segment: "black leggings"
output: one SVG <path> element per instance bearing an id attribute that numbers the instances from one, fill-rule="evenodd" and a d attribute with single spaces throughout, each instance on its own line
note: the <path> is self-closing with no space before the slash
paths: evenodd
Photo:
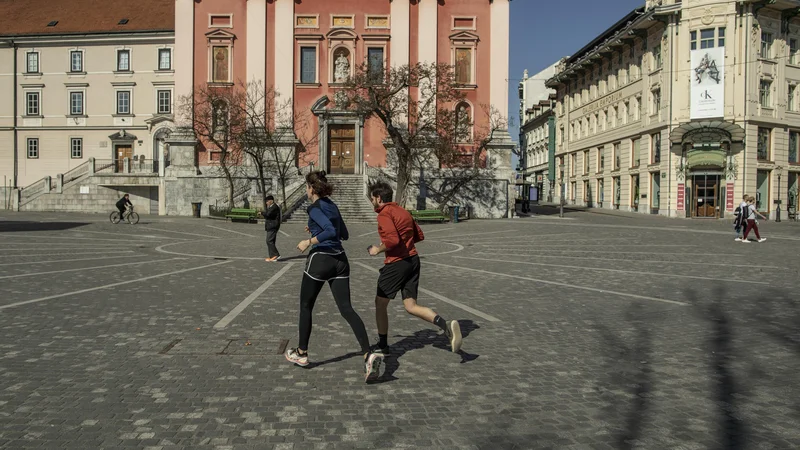
<path id="1" fill-rule="evenodd" d="M 300 350 L 307 351 L 312 327 L 312 312 L 319 293 L 327 280 L 340 313 L 347 321 L 351 327 L 361 347 L 362 353 L 368 353 L 370 348 L 368 336 L 363 321 L 352 307 L 349 280 L 349 263 L 346 256 L 343 252 L 337 254 L 312 251 L 307 260 L 306 269 L 302 279 L 300 292 L 299 343 Z"/>

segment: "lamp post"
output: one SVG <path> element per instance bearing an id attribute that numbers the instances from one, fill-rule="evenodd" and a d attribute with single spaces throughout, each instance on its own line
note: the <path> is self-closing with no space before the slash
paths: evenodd
<path id="1" fill-rule="evenodd" d="M 778 193 L 778 197 L 776 201 L 776 217 L 775 222 L 780 223 L 781 221 L 781 198 L 780 198 L 782 170 L 783 169 L 781 166 L 777 166 L 775 169 L 778 175 L 778 184 L 777 189 Z"/>
<path id="2" fill-rule="evenodd" d="M 563 218 L 564 204 L 565 198 L 565 189 L 564 170 L 565 164 L 564 166 L 563 162 L 559 165 L 561 180 L 561 184 L 560 207 L 560 218 Z"/>

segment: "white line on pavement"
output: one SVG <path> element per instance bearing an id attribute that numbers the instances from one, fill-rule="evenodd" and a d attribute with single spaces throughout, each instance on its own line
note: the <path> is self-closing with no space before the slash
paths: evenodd
<path id="1" fill-rule="evenodd" d="M 98 234 L 113 235 L 127 238 L 134 237 L 138 237 L 150 239 L 174 239 L 176 238 L 163 237 L 159 236 L 147 235 L 129 234 L 117 233 L 105 232 L 91 231 L 79 229 L 74 230 L 67 230 L 76 233 L 85 233 Z M 127 229 L 130 230 L 130 228 Z"/>
<path id="2" fill-rule="evenodd" d="M 117 251 L 113 249 L 109 249 L 108 251 L 92 252 L 84 252 L 62 253 L 50 253 L 36 254 L 18 255 L 14 255 L 0 256 L 0 258 L 15 258 L 37 256 L 47 256 L 70 255 L 91 255 L 93 254 L 100 255 L 112 253 L 133 253 L 132 250 Z"/>
<path id="3" fill-rule="evenodd" d="M 135 279 L 87 289 L 30 300 L 3 305 L 0 305 L 0 310 L 48 300 L 80 294 L 119 286 L 148 280 L 167 276 L 179 274 L 234 262 L 229 260 L 212 264 L 186 269 L 151 276 Z"/>
<path id="4" fill-rule="evenodd" d="M 570 259 L 593 260 L 610 261 L 636 263 L 648 263 L 667 264 L 690 265 L 713 266 L 745 268 L 753 268 L 753 265 L 744 265 L 717 263 L 693 262 L 658 260 L 638 260 L 614 258 L 593 257 L 575 256 L 555 256 L 543 254 L 523 253 L 515 253 L 514 256 L 533 256 L 539 258 L 562 259 Z M 759 265 L 758 268 L 763 268 L 787 270 L 794 270 L 794 268 L 771 266 L 763 266 Z M 475 252 L 475 254 L 487 254 L 493 256 L 498 254 L 491 252 Z"/>
<path id="5" fill-rule="evenodd" d="M 113 267 L 117 267 L 156 263 L 178 260 L 184 260 L 188 258 L 169 258 L 167 259 L 163 259 L 129 263 L 118 264 L 99 266 L 52 271 L 42 272 L 26 273 L 22 274 L 5 276 L 0 276 L 0 279 L 15 278 L 34 276 L 52 274 L 70 272 L 87 270 L 98 269 L 103 269 Z"/>
<path id="6" fill-rule="evenodd" d="M 628 297 L 645 300 L 661 302 L 685 306 L 689 306 L 688 303 L 673 300 L 663 299 L 607 290 L 569 284 L 514 275 L 464 267 L 456 266 L 449 264 L 435 263 L 427 261 L 426 264 L 436 265 L 459 270 L 469 271 L 491 275 L 541 283 L 579 290 L 583 290 L 605 294 L 609 294 Z"/>
<path id="7" fill-rule="evenodd" d="M 241 235 L 255 238 L 256 236 L 236 231 L 227 229 L 226 228 L 218 227 L 210 225 L 205 225 L 210 228 L 211 228 Z"/>
<path id="8" fill-rule="evenodd" d="M 425 294 L 456 307 L 492 322 L 498 322 L 501 320 L 464 304 L 448 298 L 427 289 L 421 288 L 419 290 Z M 356 262 L 354 263 L 373 272 L 379 273 L 379 270 L 364 263 Z"/>
<path id="9" fill-rule="evenodd" d="M 690 257 L 696 257 L 696 255 L 679 252 L 661 252 L 647 251 L 643 252 L 629 251 L 607 251 L 603 249 L 597 250 L 569 250 L 554 248 L 547 248 L 547 252 L 579 253 L 583 253 L 590 254 L 594 253 L 611 254 L 644 254 L 657 256 L 664 255 L 682 255 Z M 517 248 L 509 247 L 495 247 L 494 250 L 499 250 L 505 252 L 509 252 L 509 256 L 516 254 L 512 252 Z M 736 254 L 714 253 L 713 256 L 745 256 L 745 254 Z M 527 254 L 519 254 L 523 256 Z M 709 256 L 713 254 L 705 254 Z"/>
<path id="10" fill-rule="evenodd" d="M 73 237 L 56 236 L 38 235 L 23 235 L 14 233 L 13 235 L 0 235 L 0 238 L 6 237 L 11 238 L 25 238 L 48 239 L 57 239 L 62 241 L 67 240 L 88 240 L 96 242 L 101 241 L 115 242 L 118 243 L 123 244 L 127 243 L 123 240 L 128 237 L 124 235 L 120 235 L 120 238 L 116 239 L 89 238 Z"/>
<path id="11" fill-rule="evenodd" d="M 662 245 L 648 244 L 577 244 L 578 247 L 621 247 L 640 247 L 644 248 L 651 247 L 689 247 L 696 248 L 698 245 L 678 245 L 666 244 Z M 520 248 L 524 247 L 543 248 L 553 249 L 553 247 L 562 247 L 569 248 L 564 244 L 549 245 L 545 244 L 521 244 L 517 245 L 504 247 L 500 245 L 492 247 L 497 248 Z M 480 245 L 492 245 L 490 244 L 477 244 Z"/>
<path id="12" fill-rule="evenodd" d="M 449 227 L 447 228 L 443 228 L 439 229 L 439 228 L 432 230 L 427 230 L 423 229 L 424 234 L 428 235 L 429 234 L 445 231 L 451 230 L 455 228 L 453 227 Z"/>
<path id="13" fill-rule="evenodd" d="M 0 248 L 3 253 L 10 252 L 46 251 L 77 250 L 115 250 L 121 247 L 116 246 L 86 246 L 80 247 L 71 246 L 58 247 L 48 246 L 45 244 L 39 244 L 41 247 L 5 248 Z M 23 254 L 17 256 L 27 256 Z"/>
<path id="14" fill-rule="evenodd" d="M 363 237 L 374 234 L 376 234 L 379 232 L 376 230 L 374 231 L 369 232 L 356 236 L 359 237 Z"/>
<path id="15" fill-rule="evenodd" d="M 264 292 L 295 264 L 294 262 L 289 262 L 279 271 L 275 274 L 257 289 L 235 307 L 212 328 L 218 330 L 224 329 L 226 327 L 258 297 Z"/>
<path id="16" fill-rule="evenodd" d="M 279 232 L 280 233 L 285 236 L 289 237 L 290 235 L 284 231 L 282 230 L 278 230 Z"/>
<path id="17" fill-rule="evenodd" d="M 687 275 L 671 274 L 661 272 L 657 273 L 616 269 L 566 265 L 562 265 L 545 263 L 541 263 L 513 260 L 506 260 L 455 256 L 453 258 L 463 259 L 509 263 L 517 264 L 541 266 L 552 267 L 611 272 L 618 273 L 644 275 L 654 275 L 658 277 L 665 277 L 684 278 L 702 280 L 730 282 L 740 282 L 745 280 L 739 279 L 733 279 L 709 277 Z M 749 284 L 762 284 L 766 285 L 771 284 L 767 282 L 749 281 L 744 281 Z"/>
<path id="18" fill-rule="evenodd" d="M 479 232 L 467 234 L 460 235 L 450 236 L 447 237 L 448 240 L 454 238 L 466 237 L 473 236 L 483 236 L 485 235 L 496 234 L 514 232 L 518 230 L 503 230 L 505 231 L 487 232 Z"/>
<path id="19" fill-rule="evenodd" d="M 217 237 L 200 234 L 184 232 L 177 231 L 173 231 L 161 229 L 138 225 L 136 227 L 140 228 L 152 230 L 167 233 L 171 233 L 187 235 L 203 237 L 213 239 L 218 239 Z"/>
<path id="20" fill-rule="evenodd" d="M 90 261 L 110 259 L 133 258 L 140 258 L 145 257 L 150 255 L 129 255 L 127 256 L 115 256 L 92 258 L 87 258 L 67 259 L 27 262 L 2 263 L 0 266 L 14 266 L 23 265 L 46 264 L 65 262 L 86 261 Z"/>

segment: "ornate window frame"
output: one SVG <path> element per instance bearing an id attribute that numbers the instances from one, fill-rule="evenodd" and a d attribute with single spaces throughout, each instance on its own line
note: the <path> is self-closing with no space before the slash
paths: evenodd
<path id="1" fill-rule="evenodd" d="M 355 14 L 338 14 L 330 13 L 330 30 L 347 29 L 355 29 Z M 348 25 L 335 25 L 335 18 L 349 18 L 351 25 L 347 26 Z"/>
<path id="2" fill-rule="evenodd" d="M 369 14 L 365 14 L 364 25 L 366 30 L 389 30 L 391 27 L 391 16 L 389 15 Z M 386 26 L 370 26 L 370 19 L 385 19 L 387 24 Z"/>
<path id="3" fill-rule="evenodd" d="M 475 31 L 477 28 L 477 16 L 451 16 L 451 30 L 456 31 L 461 31 L 466 30 Z M 472 20 L 472 27 L 457 27 L 455 23 L 459 19 L 468 19 Z"/>
<path id="4" fill-rule="evenodd" d="M 236 37 L 233 33 L 220 29 L 216 29 L 206 33 L 208 62 L 207 67 L 207 82 L 211 85 L 232 85 L 234 80 L 233 71 L 234 64 L 233 63 L 235 54 L 234 51 L 234 42 Z M 214 65 L 213 52 L 214 47 L 228 47 L 228 81 L 215 81 L 213 77 L 213 69 Z"/>
<path id="5" fill-rule="evenodd" d="M 335 55 L 337 51 L 343 48 L 349 52 L 350 56 L 349 76 L 353 76 L 356 57 L 356 41 L 359 37 L 352 29 L 341 27 L 332 29 L 326 36 L 328 50 L 327 55 L 328 59 L 327 80 L 329 85 L 341 85 L 341 83 L 337 83 L 335 79 Z"/>
<path id="6" fill-rule="evenodd" d="M 480 39 L 477 34 L 467 31 L 463 31 L 450 35 L 451 63 L 452 67 L 456 68 L 456 54 L 458 49 L 469 49 L 471 52 L 470 82 L 463 85 L 459 88 L 473 90 L 477 88 L 477 49 Z"/>
<path id="7" fill-rule="evenodd" d="M 319 29 L 319 14 L 295 14 L 294 23 L 294 28 L 299 29 Z M 314 25 L 301 25 L 297 22 L 301 19 L 307 19 L 312 17 L 314 20 Z"/>
<path id="8" fill-rule="evenodd" d="M 320 68 L 321 70 L 320 61 L 321 42 L 324 36 L 320 35 L 307 34 L 309 35 L 296 35 L 295 40 L 295 58 L 296 62 L 295 66 L 296 78 L 295 83 L 298 88 L 309 88 L 321 86 Z M 304 47 L 312 47 L 316 49 L 315 74 L 315 79 L 313 83 L 302 83 L 302 53 L 301 49 Z"/>

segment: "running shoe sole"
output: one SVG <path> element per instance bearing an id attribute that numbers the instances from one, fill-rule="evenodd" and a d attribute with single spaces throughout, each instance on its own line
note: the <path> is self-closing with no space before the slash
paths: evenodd
<path id="1" fill-rule="evenodd" d="M 292 359 L 289 355 L 291 351 L 291 349 L 285 352 L 284 355 L 287 360 L 288 361 L 293 363 L 301 367 L 305 367 L 309 365 L 308 359 L 306 357 L 306 361 L 307 362 L 303 363 L 298 360 Z"/>
<path id="2" fill-rule="evenodd" d="M 452 352 L 457 353 L 461 349 L 462 341 L 462 336 L 460 326 L 458 321 L 454 320 L 449 323 L 450 335 L 450 341 Z"/>
<path id="3" fill-rule="evenodd" d="M 371 353 L 368 357 L 365 363 L 365 383 L 370 381 L 376 379 L 380 376 L 380 367 L 382 359 L 382 355 L 375 353 Z"/>

